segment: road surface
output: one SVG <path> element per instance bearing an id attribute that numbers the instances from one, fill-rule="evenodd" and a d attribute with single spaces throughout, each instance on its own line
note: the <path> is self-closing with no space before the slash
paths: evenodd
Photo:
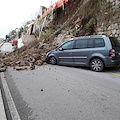
<path id="1" fill-rule="evenodd" d="M 8 85 L 21 118 L 21 120 L 120 120 L 120 69 L 107 69 L 103 72 L 94 72 L 87 68 L 79 68 L 63 66 L 53 65 L 46 65 L 35 68 L 35 70 L 17 71 L 11 68 L 8 68 L 8 71 L 5 73 L 7 80 Z"/>

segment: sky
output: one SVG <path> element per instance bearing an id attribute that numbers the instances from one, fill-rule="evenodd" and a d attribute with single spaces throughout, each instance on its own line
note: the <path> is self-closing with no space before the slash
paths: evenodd
<path id="1" fill-rule="evenodd" d="M 25 23 L 30 20 L 34 19 L 36 14 L 39 10 L 40 6 L 44 6 L 48 8 L 51 4 L 55 3 L 58 0 L 0 0 L 0 38 L 5 38 L 5 35 L 9 34 L 10 32 L 16 28 L 19 28 L 25 24 L 23 23 Z"/>

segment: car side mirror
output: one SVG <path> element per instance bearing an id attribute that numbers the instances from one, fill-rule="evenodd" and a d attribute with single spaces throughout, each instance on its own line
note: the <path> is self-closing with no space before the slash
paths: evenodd
<path id="1" fill-rule="evenodd" d="M 63 51 L 63 48 L 59 48 L 59 51 Z"/>

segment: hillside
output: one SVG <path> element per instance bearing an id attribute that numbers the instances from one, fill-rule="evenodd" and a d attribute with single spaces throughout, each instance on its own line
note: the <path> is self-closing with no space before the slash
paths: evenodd
<path id="1" fill-rule="evenodd" d="M 71 38 L 81 36 L 96 34 L 104 34 L 108 36 L 114 36 L 119 38 L 120 40 L 120 14 L 119 16 L 120 10 L 120 1 L 118 0 L 69 0 L 69 2 L 60 7 L 56 9 L 54 9 L 43 18 L 34 23 L 30 29 L 30 31 L 29 35 L 35 36 L 35 39 L 31 42 L 27 42 L 24 47 L 15 50 L 14 52 L 7 55 L 2 56 L 2 58 L 1 62 L 3 66 L 30 66 L 31 69 L 35 69 L 35 65 L 40 65 L 45 64 L 45 57 L 47 52 L 55 48 L 63 42 Z M 25 27 L 24 30 L 22 31 L 25 31 Z"/>

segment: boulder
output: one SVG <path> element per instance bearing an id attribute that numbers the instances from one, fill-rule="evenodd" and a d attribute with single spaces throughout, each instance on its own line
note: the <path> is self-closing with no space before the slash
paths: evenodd
<path id="1" fill-rule="evenodd" d="M 19 71 L 22 70 L 28 70 L 28 68 L 24 66 L 22 67 L 15 67 L 15 69 Z"/>
<path id="2" fill-rule="evenodd" d="M 4 68 L 0 68 L 0 72 L 5 72 L 6 70 L 5 66 Z"/>
<path id="3" fill-rule="evenodd" d="M 5 66 L 2 62 L 0 65 L 0 68 L 3 68 Z"/>
<path id="4" fill-rule="evenodd" d="M 40 66 L 44 63 L 43 62 L 42 60 L 37 60 L 35 63 L 35 65 Z"/>

